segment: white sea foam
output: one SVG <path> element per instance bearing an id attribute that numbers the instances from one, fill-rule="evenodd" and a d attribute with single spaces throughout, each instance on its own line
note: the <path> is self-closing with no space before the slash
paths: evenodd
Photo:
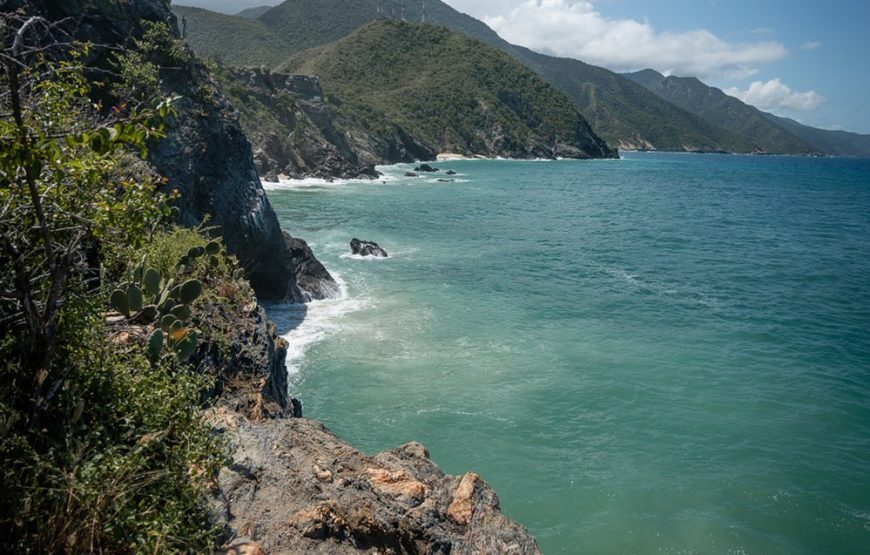
<path id="1" fill-rule="evenodd" d="M 339 321 L 343 315 L 362 309 L 366 304 L 366 300 L 351 297 L 348 293 L 346 283 L 334 272 L 333 276 L 339 284 L 340 294 L 339 298 L 313 301 L 305 305 L 293 304 L 274 304 L 266 306 L 269 316 L 275 323 L 279 333 L 288 343 L 286 362 L 288 374 L 292 376 L 300 371 L 307 351 L 311 346 L 327 338 L 339 328 Z"/>
<path id="2" fill-rule="evenodd" d="M 268 191 L 283 190 L 323 189 L 337 188 L 350 184 L 359 184 L 386 183 L 399 180 L 398 176 L 390 174 L 379 169 L 383 175 L 374 179 L 361 178 L 353 179 L 335 179 L 313 178 L 294 179 L 280 178 L 277 183 L 272 183 L 264 181 L 262 183 L 264 190 Z"/>

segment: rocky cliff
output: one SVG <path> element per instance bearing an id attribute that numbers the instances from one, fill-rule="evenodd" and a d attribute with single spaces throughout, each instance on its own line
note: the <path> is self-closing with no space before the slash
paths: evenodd
<path id="1" fill-rule="evenodd" d="M 297 279 L 298 272 L 277 219 L 257 175 L 250 144 L 238 120 L 237 113 L 221 93 L 206 67 L 177 44 L 152 44 L 153 50 L 144 57 L 159 67 L 159 93 L 178 97 L 174 105 L 178 114 L 168 123 L 167 138 L 152 143 L 148 158 L 157 174 L 165 178 L 164 191 L 179 191 L 180 223 L 190 226 L 206 223 L 222 235 L 227 248 L 240 259 L 259 298 L 302 302 L 307 298 L 320 298 L 320 292 L 334 289 L 336 282 L 325 272 L 315 279 L 328 281 L 310 291 L 301 291 Z M 130 0 L 123 2 L 72 0 L 11 0 L 3 8 L 22 8 L 52 21 L 61 21 L 65 36 L 95 43 L 90 65 L 98 68 L 115 70 L 115 55 L 119 49 L 134 49 L 150 23 L 164 23 L 171 33 L 177 33 L 175 17 L 170 10 L 168 0 Z"/>
<path id="2" fill-rule="evenodd" d="M 241 124 L 254 146 L 254 160 L 259 175 L 274 181 L 279 173 L 294 178 L 316 177 L 331 178 L 377 177 L 373 166 L 363 164 L 343 133 L 334 126 L 332 114 L 325 99 L 319 80 L 312 76 L 275 74 L 262 68 L 218 68 L 217 72 L 222 90 L 239 111 Z"/>
<path id="3" fill-rule="evenodd" d="M 316 421 L 297 419 L 256 422 L 220 407 L 211 413 L 215 427 L 230 436 L 234 451 L 233 463 L 222 469 L 208 500 L 215 519 L 223 528 L 228 553 L 313 554 L 439 554 L 443 555 L 500 554 L 539 554 L 536 542 L 524 528 L 500 513 L 498 497 L 482 478 L 471 472 L 461 477 L 446 475 L 430 460 L 427 450 L 416 442 L 370 457 L 349 446 Z"/>

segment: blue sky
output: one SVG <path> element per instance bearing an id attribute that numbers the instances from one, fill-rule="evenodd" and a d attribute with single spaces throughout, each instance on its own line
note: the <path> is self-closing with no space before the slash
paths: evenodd
<path id="1" fill-rule="evenodd" d="M 870 52 L 870 0 L 829 0 L 825 2 L 799 0 L 446 0 L 451 6 L 486 22 L 508 40 L 543 52 L 576 58 L 617 71 L 628 71 L 650 67 L 664 73 L 696 77 L 760 108 L 818 127 L 870 133 L 870 65 L 866 58 Z M 275 0 L 191 0 L 174 2 L 223 9 L 222 3 L 257 5 L 279 3 Z"/>

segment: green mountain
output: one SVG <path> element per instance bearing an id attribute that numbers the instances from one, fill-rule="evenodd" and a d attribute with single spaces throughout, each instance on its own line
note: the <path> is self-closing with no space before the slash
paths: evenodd
<path id="1" fill-rule="evenodd" d="M 430 0 L 427 4 L 427 23 L 435 23 L 478 39 L 507 53 L 554 84 L 566 94 L 576 109 L 587 117 L 595 130 L 612 145 L 627 148 L 652 148 L 668 150 L 718 150 L 748 152 L 755 150 L 752 143 L 672 104 L 661 99 L 640 85 L 616 73 L 575 60 L 547 56 L 509 44 L 483 23 L 437 0 Z M 388 6 L 386 16 L 392 16 L 392 3 L 375 0 L 289 0 L 265 12 L 258 20 L 260 31 L 271 45 L 276 37 L 280 44 L 259 62 L 271 66 L 276 59 L 344 37 L 364 24 L 379 18 L 378 5 Z M 257 28 L 247 27 L 232 36 L 241 40 L 238 44 L 217 30 L 207 31 L 216 19 L 204 17 L 198 22 L 200 33 L 188 35 L 194 51 L 209 57 L 219 57 L 228 64 L 242 65 L 252 63 L 246 51 L 257 39 Z M 417 3 L 409 3 L 405 15 L 406 19 L 417 22 L 422 18 L 421 6 Z"/>
<path id="2" fill-rule="evenodd" d="M 273 66 L 285 60 L 292 51 L 285 43 L 282 37 L 275 34 L 258 20 L 223 14 L 196 7 L 173 6 L 172 11 L 178 18 L 179 26 L 185 33 L 185 37 L 196 54 L 202 57 L 219 60 L 230 65 L 253 66 L 265 65 Z"/>
<path id="3" fill-rule="evenodd" d="M 249 19 L 255 20 L 261 16 L 266 12 L 271 9 L 271 6 L 258 6 L 256 7 L 248 8 L 240 11 L 234 15 L 244 18 Z"/>
<path id="4" fill-rule="evenodd" d="M 844 131 L 823 130 L 807 126 L 791 119 L 778 116 L 764 112 L 764 116 L 815 148 L 831 156 L 840 156 L 870 158 L 870 135 L 853 133 Z"/>
<path id="5" fill-rule="evenodd" d="M 380 19 L 333 43 L 297 54 L 280 66 L 279 71 L 319 76 L 335 114 L 337 126 L 345 131 L 364 160 L 383 161 L 431 157 L 440 152 L 522 158 L 559 156 L 573 158 L 608 157 L 616 154 L 596 135 L 564 94 L 502 52 L 446 28 Z"/>
<path id="6" fill-rule="evenodd" d="M 759 150 L 772 153 L 791 154 L 816 154 L 823 151 L 810 142 L 803 140 L 773 120 L 769 119 L 767 114 L 725 93 L 717 88 L 708 86 L 696 78 L 665 76 L 651 69 L 625 74 L 628 78 L 645 87 L 661 98 L 703 118 L 713 124 L 733 132 L 752 142 Z"/>

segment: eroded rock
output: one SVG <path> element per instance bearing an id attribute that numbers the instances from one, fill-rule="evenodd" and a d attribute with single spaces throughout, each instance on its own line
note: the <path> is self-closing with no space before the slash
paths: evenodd
<path id="1" fill-rule="evenodd" d="M 369 241 L 365 241 L 353 238 L 350 243 L 352 254 L 362 256 L 380 257 L 384 258 L 388 257 L 388 253 L 381 247 L 377 243 Z"/>

